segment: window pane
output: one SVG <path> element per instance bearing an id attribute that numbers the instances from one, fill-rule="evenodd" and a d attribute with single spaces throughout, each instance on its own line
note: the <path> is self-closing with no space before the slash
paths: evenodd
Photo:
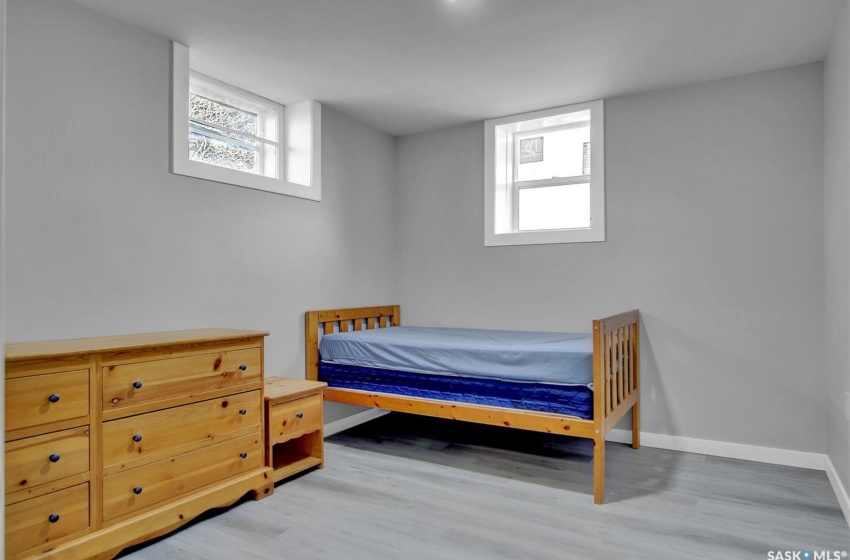
<path id="1" fill-rule="evenodd" d="M 590 207 L 590 183 L 520 189 L 519 194 L 519 231 L 562 229 L 589 228 L 591 220 Z"/>
<path id="2" fill-rule="evenodd" d="M 189 159 L 232 169 L 254 173 L 258 173 L 258 153 L 256 149 L 249 149 L 234 143 L 227 142 L 195 132 L 189 132 Z"/>
<path id="3" fill-rule="evenodd" d="M 517 135 L 515 141 L 517 152 L 517 181 L 524 181 L 577 176 L 590 174 L 590 125 L 573 128 L 569 128 L 546 132 Z"/>
<path id="4" fill-rule="evenodd" d="M 257 135 L 258 131 L 258 117 L 256 113 L 241 109 L 212 100 L 194 93 L 190 93 L 189 106 L 189 118 L 201 120 L 237 131 Z"/>
<path id="5" fill-rule="evenodd" d="M 237 144 L 247 144 L 246 148 L 256 148 L 259 146 L 259 142 L 250 138 L 227 130 L 222 128 L 213 127 L 190 121 L 189 124 L 190 133 L 196 132 L 203 136 L 210 136 L 215 137 L 218 135 L 233 139 L 238 141 Z"/>

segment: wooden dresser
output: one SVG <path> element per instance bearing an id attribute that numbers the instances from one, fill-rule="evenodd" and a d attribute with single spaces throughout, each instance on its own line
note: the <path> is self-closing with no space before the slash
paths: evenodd
<path id="1" fill-rule="evenodd" d="M 273 493 L 273 478 L 265 456 L 263 349 L 265 332 L 221 329 L 207 329 L 47 342 L 10 344 L 6 346 L 5 427 L 5 518 L 6 558 L 110 558 L 126 547 L 173 530 L 210 508 L 230 505 L 250 491 L 256 500 Z"/>

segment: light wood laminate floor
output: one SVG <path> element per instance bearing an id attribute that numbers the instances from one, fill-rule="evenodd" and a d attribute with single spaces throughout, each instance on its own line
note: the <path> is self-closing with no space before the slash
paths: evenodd
<path id="1" fill-rule="evenodd" d="M 592 445 L 591 441 L 403 415 L 395 413 L 326 439 L 326 467 L 278 485 L 273 496 L 258 502 L 246 500 L 233 507 L 205 517 L 168 536 L 126 552 L 121 557 L 132 559 L 345 559 L 441 559 L 464 560 L 489 559 L 767 559 L 769 551 L 850 551 L 850 531 L 824 472 L 648 448 L 634 450 L 624 444 L 608 443 L 607 503 L 596 507 L 592 495 Z"/>

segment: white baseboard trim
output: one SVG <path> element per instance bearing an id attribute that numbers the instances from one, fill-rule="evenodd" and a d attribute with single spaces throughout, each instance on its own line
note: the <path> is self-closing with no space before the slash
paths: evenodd
<path id="1" fill-rule="evenodd" d="M 385 415 L 391 412 L 387 410 L 377 409 L 369 409 L 324 425 L 324 438 L 328 437 Z"/>
<path id="2" fill-rule="evenodd" d="M 826 456 L 825 461 L 826 473 L 829 480 L 837 497 L 838 501 L 849 527 L 850 527 L 850 497 L 839 476 L 829 456 Z"/>
<path id="3" fill-rule="evenodd" d="M 824 471 L 829 473 L 827 465 L 828 457 L 823 454 L 724 442 L 645 432 L 641 432 L 641 445 L 657 448 L 766 463 Z M 388 414 L 391 411 L 379 409 L 370 409 L 324 425 L 324 435 L 327 437 Z M 606 440 L 622 443 L 631 443 L 631 431 L 624 429 L 613 429 L 607 434 Z M 833 469 L 833 475 L 837 481 L 837 475 Z"/>
<path id="4" fill-rule="evenodd" d="M 715 456 L 760 462 L 822 471 L 826 470 L 826 454 L 805 452 L 716 441 L 661 434 L 641 432 L 641 444 L 650 447 Z M 624 443 L 631 443 L 631 431 L 624 429 L 612 429 L 607 436 L 606 440 Z"/>

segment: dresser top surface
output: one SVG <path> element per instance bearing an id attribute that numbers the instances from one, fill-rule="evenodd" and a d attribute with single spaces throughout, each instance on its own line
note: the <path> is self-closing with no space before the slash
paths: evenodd
<path id="1" fill-rule="evenodd" d="M 5 358 L 7 362 L 35 358 L 121 351 L 156 346 L 235 340 L 268 336 L 268 332 L 262 331 L 218 328 L 202 329 L 98 337 L 5 344 Z"/>

